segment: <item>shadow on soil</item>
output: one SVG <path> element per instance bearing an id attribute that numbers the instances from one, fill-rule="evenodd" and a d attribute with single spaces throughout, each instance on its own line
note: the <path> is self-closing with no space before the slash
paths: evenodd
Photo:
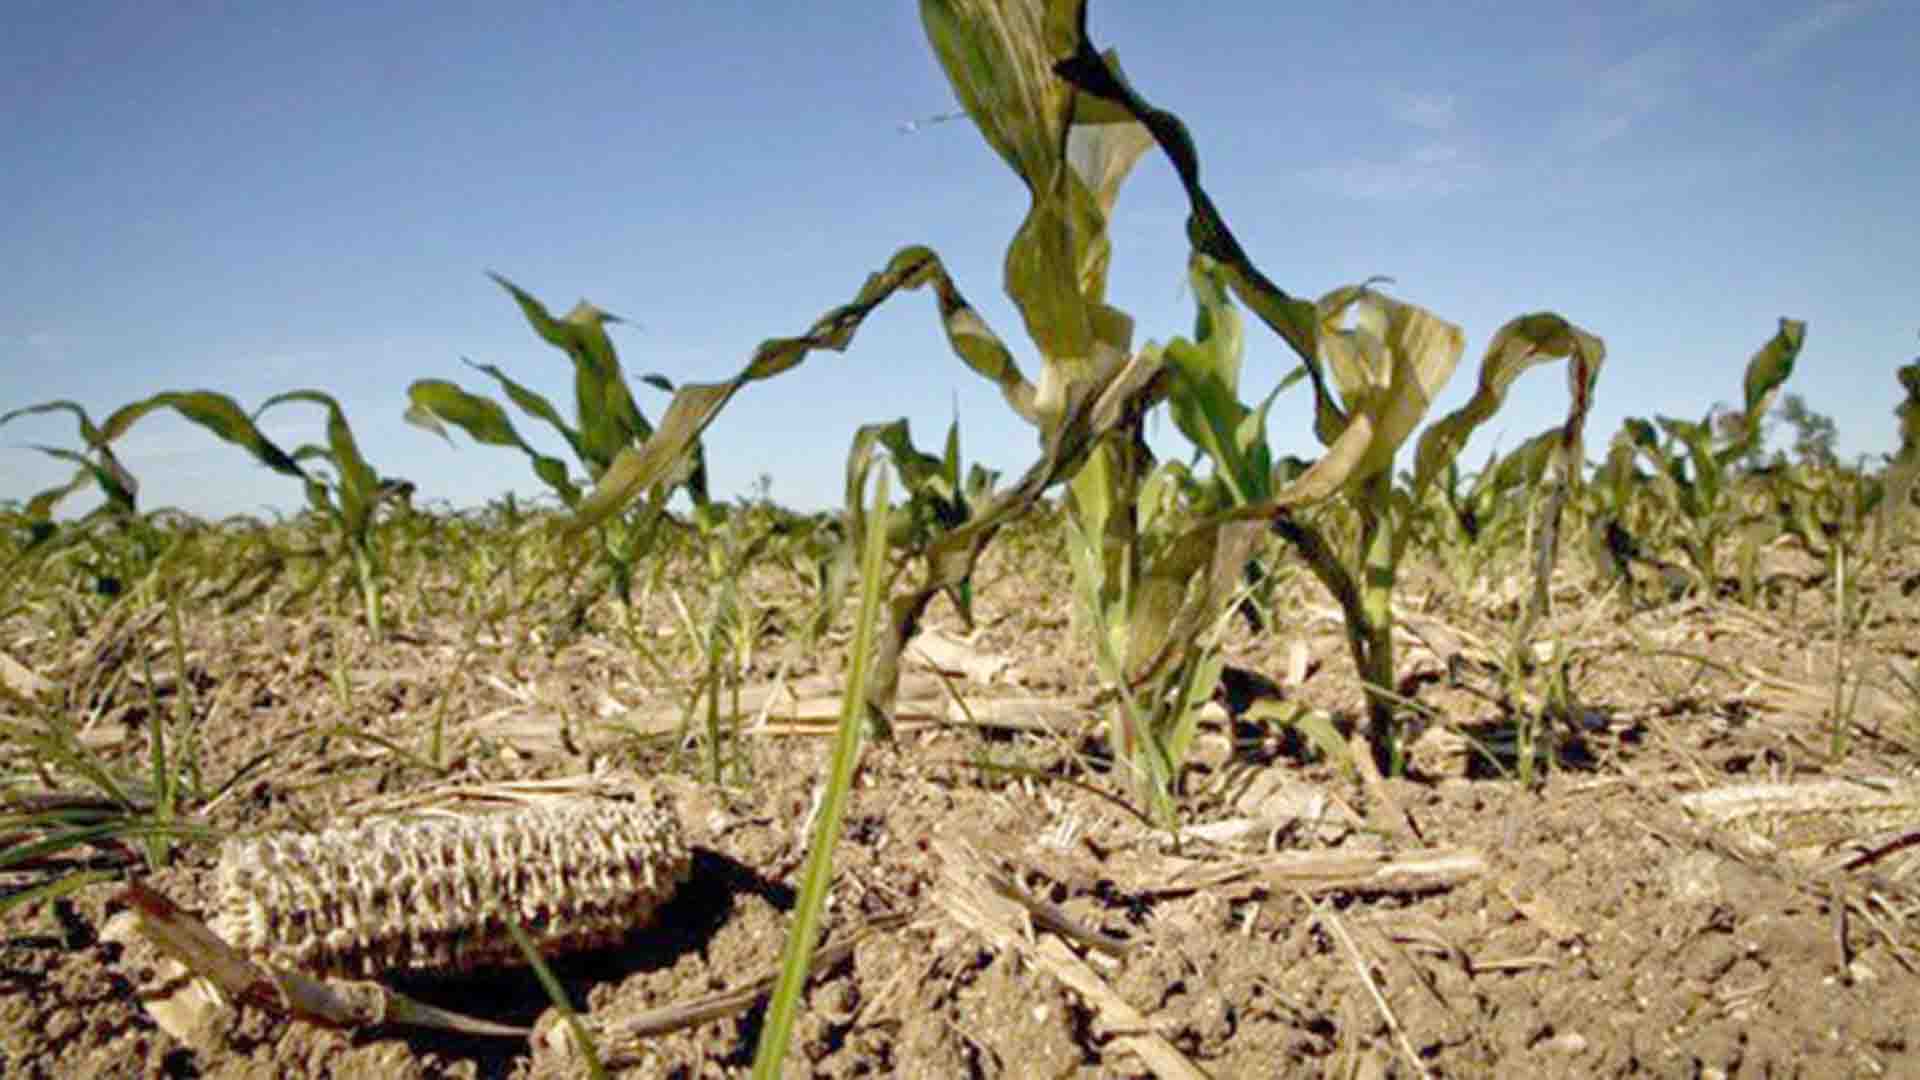
<path id="1" fill-rule="evenodd" d="M 739 897 L 757 896 L 781 911 L 790 910 L 796 899 L 794 890 L 725 855 L 697 846 L 693 851 L 690 877 L 649 928 L 634 932 L 622 946 L 548 961 L 571 1005 L 580 1009 L 595 986 L 618 983 L 631 976 L 673 967 L 686 955 L 703 952 L 715 933 L 730 919 Z M 393 989 L 423 1003 L 495 1023 L 530 1028 L 552 1003 L 531 968 L 485 970 L 459 976 L 395 976 L 387 981 Z M 432 1055 L 449 1063 L 471 1061 L 482 1077 L 504 1077 L 527 1051 L 523 1038 L 471 1036 L 439 1031 L 373 1032 L 374 1038 L 400 1036 L 417 1055 Z"/>

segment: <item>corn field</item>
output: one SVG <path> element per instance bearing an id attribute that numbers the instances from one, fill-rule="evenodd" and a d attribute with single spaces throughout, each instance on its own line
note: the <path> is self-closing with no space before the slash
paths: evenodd
<path id="1" fill-rule="evenodd" d="M 574 400 L 557 404 L 494 363 L 420 375 L 393 412 L 487 466 L 530 469 L 548 495 L 460 510 L 366 457 L 335 394 L 299 386 L 249 404 L 216 389 L 177 389 L 129 403 L 9 402 L 0 423 L 53 412 L 76 421 L 72 442 L 29 450 L 73 465 L 70 483 L 0 500 L 0 888 L 8 982 L 0 992 L 0 1072 L 26 1074 L 1342 1076 L 1904 1074 L 1920 1070 L 1920 599 L 1920 360 L 1881 369 L 1891 455 L 1857 462 L 1766 454 L 1764 427 L 1819 327 L 1788 316 L 1696 364 L 1724 373 L 1731 412 L 1696 401 L 1598 433 L 1586 422 L 1622 360 L 1576 312 L 1519 312 L 1480 346 L 1466 405 L 1430 415 L 1471 343 L 1445 316 L 1366 280 L 1307 298 L 1271 280 L 1200 182 L 1203 151 L 1157 87 L 1131 83 L 1074 0 L 924 0 L 926 38 L 963 111 L 1032 197 L 1004 264 L 1027 343 L 986 323 L 930 248 L 902 247 L 798 334 L 765 339 L 730 380 L 690 383 L 617 351 L 608 314 L 585 300 L 562 315 L 521 282 L 495 278 L 539 344 L 568 357 Z M 859 356 L 863 320 L 925 291 L 954 356 L 1034 430 L 1034 459 L 1016 476 L 968 461 L 958 419 L 936 446 L 901 419 L 845 416 L 845 504 L 817 514 L 708 490 L 709 427 L 738 394 L 773 393 L 821 349 Z M 114 444 L 154 412 L 171 412 L 297 486 L 300 512 L 214 521 L 141 505 L 139 470 Z M 1104 298 L 1119 190 L 1138 165 L 1172 169 L 1189 203 L 1191 327 L 1142 329 Z M 1476 464 L 1462 453 L 1530 368 L 1565 372 L 1559 422 Z M 1277 336 L 1295 366 L 1275 387 L 1241 385 L 1248 335 Z M 260 426 L 285 409 L 324 414 L 324 442 L 281 447 Z M 1312 430 L 1318 457 L 1278 454 L 1270 430 Z M 1168 421 L 1187 453 L 1158 457 L 1146 436 Z"/>

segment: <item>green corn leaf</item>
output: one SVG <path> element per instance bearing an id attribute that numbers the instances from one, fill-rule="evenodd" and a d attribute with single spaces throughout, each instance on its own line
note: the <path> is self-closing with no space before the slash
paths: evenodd
<path id="1" fill-rule="evenodd" d="M 1699 519 L 1715 511 L 1722 488 L 1723 468 L 1714 451 L 1711 425 L 1657 415 L 1655 421 L 1668 438 L 1679 444 L 1686 455 L 1689 464 L 1688 483 L 1679 486 L 1687 493 L 1686 504 L 1688 516 Z"/>
<path id="2" fill-rule="evenodd" d="M 450 381 L 435 379 L 416 380 L 408 389 L 409 406 L 404 418 L 410 423 L 450 439 L 444 425 L 450 423 L 462 429 L 477 442 L 487 445 L 515 447 L 526 453 L 536 474 L 569 506 L 576 504 L 580 494 L 569 478 L 566 463 L 535 451 L 519 434 L 501 406 L 492 399 L 468 393 Z"/>
<path id="3" fill-rule="evenodd" d="M 440 379 L 420 379 L 408 386 L 409 406 L 403 418 L 407 422 L 438 435 L 452 443 L 443 421 L 459 427 L 477 442 L 487 445 L 521 447 L 525 445 L 498 403 L 488 398 L 470 394 L 452 382 Z"/>
<path id="4" fill-rule="evenodd" d="M 306 475 L 296 462 L 261 432 L 247 413 L 232 398 L 217 391 L 168 391 L 122 407 L 110 416 L 103 429 L 106 439 L 116 438 L 144 416 L 158 409 L 167 408 L 218 437 L 247 451 L 259 462 L 284 475 L 304 480 Z"/>
<path id="5" fill-rule="evenodd" d="M 950 423 L 944 443 L 941 474 L 944 487 L 942 494 L 949 502 L 964 508 L 966 492 L 963 486 L 960 431 L 957 415 Z"/>
<path id="6" fill-rule="evenodd" d="M 1633 447 L 1642 450 L 1657 450 L 1660 444 L 1657 432 L 1652 423 L 1640 418 L 1627 418 L 1623 423 L 1622 434 Z"/>
<path id="7" fill-rule="evenodd" d="M 954 494 L 947 480 L 946 464 L 942 459 L 920 451 L 912 442 L 909 422 L 903 418 L 890 423 L 875 425 L 877 441 L 885 448 L 902 480 L 904 489 L 914 496 L 946 501 Z"/>
<path id="8" fill-rule="evenodd" d="M 300 389 L 271 396 L 256 412 L 256 417 L 281 404 L 292 402 L 303 402 L 324 407 L 327 411 L 327 456 L 336 471 L 341 511 L 348 534 L 356 538 L 364 536 L 379 498 L 380 479 L 363 458 L 344 411 L 335 398 L 323 391 Z M 309 481 L 309 496 L 313 500 L 315 484 Z"/>
<path id="9" fill-rule="evenodd" d="M 117 409 L 103 425 L 96 427 L 81 406 L 69 401 L 52 401 L 11 411 L 0 417 L 1 425 L 19 416 L 56 411 L 73 412 L 91 457 L 69 456 L 66 451 L 54 455 L 81 463 L 106 496 L 109 506 L 121 512 L 132 512 L 138 489 L 137 481 L 120 463 L 109 446 L 141 418 L 158 409 L 171 408 L 182 417 L 249 451 L 255 458 L 276 471 L 304 479 L 305 475 L 296 462 L 258 431 L 244 411 L 230 397 L 211 391 L 168 391 Z M 77 488 L 71 484 L 37 494 L 30 505 L 49 514 L 56 504 Z"/>
<path id="10" fill-rule="evenodd" d="M 1780 387 L 1792 373 L 1805 340 L 1806 322 L 1782 316 L 1776 333 L 1750 359 L 1743 382 L 1746 415 L 1755 423 L 1767 413 Z"/>
<path id="11" fill-rule="evenodd" d="M 509 292 L 541 339 L 562 351 L 574 362 L 574 414 L 580 423 L 580 452 L 593 478 L 610 466 L 615 455 L 650 437 L 654 428 L 640 414 L 606 330 L 608 325 L 623 320 L 582 300 L 562 319 L 554 319 L 534 296 L 500 275 L 487 275 Z"/>
<path id="12" fill-rule="evenodd" d="M 95 476 L 92 464 L 88 463 L 77 470 L 69 483 L 38 492 L 29 499 L 23 508 L 24 515 L 29 523 L 43 524 L 49 521 L 58 504 L 88 484 Z"/>
<path id="13" fill-rule="evenodd" d="M 51 457 L 78 465 L 80 470 L 69 484 L 38 493 L 29 505 L 29 515 L 38 520 L 47 519 L 55 505 L 91 479 L 107 500 L 108 507 L 113 513 L 130 515 L 136 512 L 137 484 L 128 483 L 133 479 L 122 469 L 112 468 L 92 457 L 64 449 L 39 445 L 31 447 Z"/>
<path id="14" fill-rule="evenodd" d="M 909 422 L 904 418 L 889 423 L 865 425 L 856 432 L 848 460 L 849 519 L 856 535 L 864 528 L 860 498 L 877 449 L 885 450 L 908 495 L 906 512 L 892 515 L 893 531 L 889 541 L 896 547 L 921 548 L 939 534 L 962 525 L 969 517 L 969 506 L 954 484 L 959 470 L 958 424 L 949 425 L 945 458 L 937 458 L 918 449 L 912 442 Z M 971 623 L 971 581 L 964 581 L 948 591 L 963 619 Z"/>
<path id="15" fill-rule="evenodd" d="M 86 476 L 94 479 L 111 507 L 127 513 L 133 512 L 139 485 L 135 477 L 123 467 L 108 445 L 113 437 L 95 426 L 86 410 L 70 400 L 56 400 L 12 410 L 0 416 L 0 427 L 18 417 L 66 410 L 74 415 L 81 440 L 93 457 L 89 459 L 74 459 L 82 465 Z M 77 475 L 75 481 L 63 486 L 38 493 L 31 502 L 45 508 L 40 520 L 47 518 L 57 504 L 85 484 Z"/>
<path id="16" fill-rule="evenodd" d="M 579 431 L 565 420 L 547 398 L 512 379 L 494 365 L 466 361 L 469 365 L 493 378 L 500 386 L 511 402 L 526 414 L 545 422 L 565 439 L 577 459 L 585 466 L 591 467 L 592 462 Z"/>
<path id="17" fill-rule="evenodd" d="M 67 411 L 75 415 L 81 441 L 91 448 L 108 442 L 111 438 L 94 425 L 85 409 L 75 402 L 62 399 L 14 409 L 0 416 L 0 427 L 20 416 L 43 414 L 54 411 Z"/>
<path id="18" fill-rule="evenodd" d="M 1164 347 L 1164 357 L 1175 377 L 1168 401 L 1170 415 L 1184 436 L 1208 455 L 1232 493 L 1234 505 L 1243 505 L 1266 497 L 1269 478 L 1253 455 L 1244 452 L 1257 433 L 1245 429 L 1254 412 L 1239 402 L 1238 391 L 1245 336 L 1238 312 L 1226 297 L 1217 263 L 1197 254 L 1191 258 L 1189 275 L 1198 308 L 1194 339 L 1175 338 Z M 1264 445 L 1264 425 L 1258 425 L 1258 441 Z"/>
<path id="19" fill-rule="evenodd" d="M 692 504 L 698 509 L 712 505 L 708 485 L 708 475 L 703 441 L 695 440 L 687 460 L 684 464 L 681 473 L 670 482 L 686 492 Z M 640 382 L 670 394 L 676 390 L 675 384 L 665 376 L 654 372 L 641 377 Z"/>
<path id="20" fill-rule="evenodd" d="M 116 880 L 115 872 L 100 870 L 89 870 L 70 873 L 40 884 L 9 893 L 0 899 L 0 915 L 18 909 L 29 909 L 36 905 L 50 903 L 74 894 L 94 885 Z"/>
<path id="21" fill-rule="evenodd" d="M 1805 321 L 1781 317 L 1775 334 L 1757 350 L 1749 360 L 1743 380 L 1744 411 L 1742 415 L 1743 423 L 1739 435 L 1715 452 L 1716 460 L 1724 466 L 1745 458 L 1759 442 L 1763 434 L 1763 421 L 1780 389 L 1793 370 L 1804 343 L 1806 327 Z"/>
<path id="22" fill-rule="evenodd" d="M 954 351 L 973 368 L 998 382 L 1010 402 L 1033 402 L 1034 391 L 948 277 L 937 255 L 925 247 L 914 246 L 900 249 L 882 270 L 870 276 L 852 302 L 828 311 L 802 336 L 764 340 L 741 370 L 727 382 L 680 384 L 653 435 L 640 445 L 624 448 L 578 509 L 569 527 L 579 531 L 600 523 L 672 475 L 721 408 L 744 386 L 780 375 L 802 363 L 814 350 L 845 351 L 868 314 L 898 291 L 931 285 L 938 295 L 943 323 Z M 982 368 L 974 360 L 989 354 L 1005 356 L 1005 363 Z"/>
<path id="23" fill-rule="evenodd" d="M 1325 713 L 1307 708 L 1299 702 L 1269 699 L 1257 699 L 1246 712 L 1245 719 L 1250 722 L 1264 722 L 1275 727 L 1293 727 L 1304 735 L 1327 761 L 1338 764 L 1346 772 L 1353 768 L 1349 744 Z"/>
<path id="24" fill-rule="evenodd" d="M 1137 524 L 1141 534 L 1153 534 L 1164 521 L 1171 521 L 1181 508 L 1183 493 L 1193 482 L 1191 471 L 1183 462 L 1170 460 L 1158 464 L 1143 482 L 1136 502 Z"/>
<path id="25" fill-rule="evenodd" d="M 582 300 L 563 319 L 555 320 L 541 302 L 499 274 L 490 274 L 516 301 L 531 326 L 542 339 L 567 353 L 575 367 L 576 414 L 580 427 L 580 455 L 594 476 L 606 469 L 621 451 L 652 436 L 653 430 L 635 405 L 605 326 L 624 321 Z"/>
<path id="26" fill-rule="evenodd" d="M 857 537 L 865 535 L 865 501 L 872 469 L 878 462 L 880 429 L 885 425 L 869 424 L 856 429 L 845 463 L 846 536 Z"/>

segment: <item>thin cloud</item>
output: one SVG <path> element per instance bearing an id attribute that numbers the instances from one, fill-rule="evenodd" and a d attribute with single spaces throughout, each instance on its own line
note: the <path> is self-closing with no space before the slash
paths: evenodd
<path id="1" fill-rule="evenodd" d="M 1419 129 L 1425 137 L 1393 155 L 1357 158 L 1308 168 L 1299 175 L 1307 185 L 1331 195 L 1360 201 L 1385 202 L 1439 197 L 1465 190 L 1483 181 L 1488 170 L 1470 138 L 1455 132 L 1460 120 L 1454 97 L 1442 94 L 1401 93 L 1388 96 L 1382 103 L 1389 119 Z"/>
<path id="2" fill-rule="evenodd" d="M 1572 145 L 1579 150 L 1593 150 L 1628 134 L 1639 124 L 1685 90 L 1700 64 L 1693 51 L 1668 43 L 1648 47 L 1592 77 L 1586 97 L 1563 119 L 1562 128 Z"/>
<path id="3" fill-rule="evenodd" d="M 1415 146 L 1396 158 L 1385 160 L 1358 159 L 1315 167 L 1303 171 L 1301 178 L 1310 186 L 1336 196 L 1358 200 L 1383 202 L 1440 197 L 1472 188 L 1483 180 L 1487 171 L 1485 165 L 1465 144 L 1438 142 Z"/>
<path id="4" fill-rule="evenodd" d="M 1784 63 L 1828 33 L 1872 11 L 1878 5 L 1870 0 L 1825 0 L 1808 11 L 1773 28 L 1752 55 L 1751 62 L 1756 68 Z"/>
<path id="5" fill-rule="evenodd" d="M 23 333 L 0 336 L 0 344 L 37 351 L 44 351 L 53 349 L 68 342 L 67 336 L 52 330 L 39 329 Z"/>
<path id="6" fill-rule="evenodd" d="M 1458 119 L 1455 101 L 1451 95 L 1402 94 L 1394 97 L 1388 103 L 1390 115 L 1395 119 L 1423 130 L 1439 133 L 1453 129 Z"/>

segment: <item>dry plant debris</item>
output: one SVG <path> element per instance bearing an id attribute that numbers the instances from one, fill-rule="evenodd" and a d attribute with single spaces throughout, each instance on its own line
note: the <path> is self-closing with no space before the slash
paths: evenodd
<path id="1" fill-rule="evenodd" d="M 372 976 L 395 970 L 459 971 L 521 962 L 521 951 L 504 922 L 515 918 L 543 953 L 560 953 L 614 943 L 647 924 L 689 873 L 690 857 L 673 814 L 658 806 L 594 798 L 561 800 L 487 815 L 380 821 L 316 834 L 278 833 L 227 842 L 215 877 L 220 896 L 214 930 L 252 956 L 316 974 Z"/>

